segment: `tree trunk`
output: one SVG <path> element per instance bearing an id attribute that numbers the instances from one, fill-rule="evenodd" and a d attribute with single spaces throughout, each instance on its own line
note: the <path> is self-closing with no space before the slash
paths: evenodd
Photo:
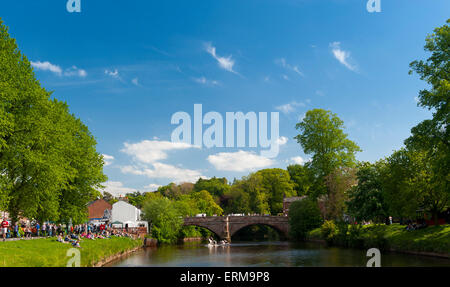
<path id="1" fill-rule="evenodd" d="M 438 212 L 435 211 L 431 214 L 433 214 L 433 218 L 435 226 L 438 226 L 439 224 Z"/>

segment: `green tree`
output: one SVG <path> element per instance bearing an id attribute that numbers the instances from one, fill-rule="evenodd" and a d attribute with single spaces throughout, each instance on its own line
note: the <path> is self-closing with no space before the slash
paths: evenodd
<path id="1" fill-rule="evenodd" d="M 207 190 L 203 190 L 198 192 L 193 192 L 190 196 L 194 202 L 195 202 L 198 209 L 201 213 L 203 213 L 207 214 L 207 216 L 217 215 L 221 215 L 223 212 L 222 208 L 215 202 L 213 197 Z"/>
<path id="2" fill-rule="evenodd" d="M 101 157 L 95 150 L 95 140 L 81 121 L 71 114 L 67 105 L 55 99 L 51 100 L 51 93 L 42 88 L 36 79 L 32 68 L 27 58 L 20 53 L 14 39 L 10 38 L 6 28 L 0 20 L 0 172 L 0 195 L 2 209 L 6 206 L 14 221 L 20 216 L 42 220 L 80 221 L 86 218 L 86 204 L 99 195 L 97 190 L 106 178 L 103 173 L 103 162 Z"/>
<path id="3" fill-rule="evenodd" d="M 356 173 L 356 169 L 347 167 L 337 169 L 325 177 L 325 183 L 327 187 L 328 193 L 320 198 L 324 204 L 324 218 L 329 219 L 333 219 L 338 221 L 343 219 L 343 217 L 347 210 L 347 203 L 349 199 L 348 195 L 350 190 L 357 184 Z"/>
<path id="4" fill-rule="evenodd" d="M 418 164 L 418 154 L 412 153 L 405 149 L 402 149 L 394 152 L 390 157 L 386 159 L 386 166 L 381 175 L 383 179 L 382 184 L 383 196 L 388 207 L 388 211 L 390 215 L 401 218 L 415 218 L 417 210 L 421 207 L 421 193 L 416 183 L 417 181 L 416 177 L 420 168 Z"/>
<path id="5" fill-rule="evenodd" d="M 308 232 L 322 225 L 323 220 L 321 216 L 317 201 L 311 198 L 307 198 L 299 201 L 295 201 L 290 205 L 289 210 L 289 216 L 290 234 L 293 239 L 300 240 L 304 240 L 306 237 Z"/>
<path id="6" fill-rule="evenodd" d="M 250 197 L 248 193 L 243 190 L 239 184 L 234 184 L 226 195 L 227 201 L 225 208 L 225 212 L 228 214 L 239 213 L 247 214 L 251 212 L 250 205 Z"/>
<path id="7" fill-rule="evenodd" d="M 361 150 L 353 141 L 349 140 L 344 132 L 344 123 L 337 115 L 322 109 L 314 109 L 307 112 L 303 121 L 297 124 L 296 129 L 301 133 L 294 138 L 302 147 L 305 153 L 312 155 L 312 162 L 307 164 L 315 170 L 317 177 L 322 179 L 338 168 L 345 167 L 354 167 L 356 164 L 355 154 Z"/>
<path id="8" fill-rule="evenodd" d="M 348 206 L 348 210 L 350 215 L 354 216 L 356 220 L 360 221 L 364 220 L 367 221 L 372 220 L 378 222 L 382 222 L 388 215 L 387 210 L 387 206 L 384 199 L 382 189 L 382 184 L 383 180 L 382 175 L 385 165 L 383 161 L 381 161 L 374 164 L 367 162 L 360 163 L 356 174 L 358 182 L 357 186 L 353 187 L 350 191 Z"/>
<path id="9" fill-rule="evenodd" d="M 291 180 L 294 184 L 294 189 L 298 195 L 309 195 L 312 191 L 314 184 L 314 176 L 309 168 L 305 165 L 294 164 L 296 165 L 290 165 L 286 168 L 290 176 Z"/>
<path id="10" fill-rule="evenodd" d="M 294 185 L 291 181 L 289 174 L 286 170 L 277 168 L 271 169 L 264 169 L 255 173 L 261 177 L 261 181 L 260 183 L 262 190 L 266 195 L 269 207 L 269 210 L 272 215 L 275 215 L 283 211 L 283 199 L 286 197 L 291 197 L 297 195 L 293 189 Z"/>
<path id="11" fill-rule="evenodd" d="M 169 199 L 165 198 L 155 198 L 152 200 L 146 201 L 143 208 L 143 218 L 148 221 L 151 225 L 151 233 L 153 237 L 157 239 L 161 243 L 172 243 L 176 242 L 183 223 L 183 220 L 181 215 L 174 204 Z"/>
<path id="12" fill-rule="evenodd" d="M 437 224 L 437 214 L 442 211 L 449 208 L 450 202 L 450 131 L 449 127 L 450 121 L 450 106 L 449 102 L 450 96 L 450 34 L 449 19 L 446 24 L 435 29 L 433 34 L 429 35 L 426 39 L 425 50 L 432 55 L 425 61 L 421 60 L 413 61 L 410 65 L 411 69 L 410 74 L 414 72 L 420 75 L 420 79 L 426 81 L 431 88 L 419 91 L 419 100 L 418 105 L 433 111 L 433 119 L 425 120 L 411 129 L 411 136 L 405 142 L 408 149 L 426 152 L 432 173 L 429 179 L 429 186 L 433 186 L 433 190 L 428 193 L 425 200 L 425 206 L 432 212 Z"/>

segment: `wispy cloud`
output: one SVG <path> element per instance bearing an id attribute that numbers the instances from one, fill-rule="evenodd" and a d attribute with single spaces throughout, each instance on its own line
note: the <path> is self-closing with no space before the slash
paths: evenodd
<path id="1" fill-rule="evenodd" d="M 112 164 L 114 160 L 114 157 L 110 155 L 104 154 L 103 153 L 104 166 L 108 166 Z"/>
<path id="2" fill-rule="evenodd" d="M 65 70 L 64 72 L 64 76 L 69 76 L 67 77 L 74 76 L 82 77 L 82 78 L 87 76 L 87 72 L 85 70 L 77 68 L 76 66 L 72 66 L 71 68 Z"/>
<path id="3" fill-rule="evenodd" d="M 237 152 L 232 152 L 228 153 L 224 152 L 208 156 L 207 160 L 218 170 L 223 171 L 234 171 L 239 172 L 250 171 L 270 166 L 276 163 L 271 159 L 258 155 L 253 152 L 249 152 L 240 150 Z"/>
<path id="4" fill-rule="evenodd" d="M 197 78 L 193 78 L 194 81 L 200 84 L 204 85 L 215 86 L 220 85 L 220 82 L 216 81 L 217 80 L 212 80 L 206 79 L 206 78 L 202 76 L 203 77 Z"/>
<path id="5" fill-rule="evenodd" d="M 350 63 L 349 64 L 349 60 L 352 60 L 351 55 L 352 54 L 348 51 L 343 50 L 340 46 L 342 44 L 339 42 L 334 42 L 330 44 L 331 50 L 332 48 L 332 53 L 337 60 L 346 67 L 352 71 L 356 72 L 357 70 L 357 66 Z"/>
<path id="6" fill-rule="evenodd" d="M 286 163 L 290 164 L 294 164 L 303 165 L 307 162 L 311 161 L 311 159 L 305 159 L 300 156 L 295 156 L 297 157 L 291 157 L 290 159 L 286 160 Z"/>
<path id="7" fill-rule="evenodd" d="M 235 60 L 233 60 L 231 55 L 227 57 L 222 57 L 217 55 L 216 52 L 216 47 L 212 46 L 210 42 L 205 44 L 205 49 L 213 58 L 217 60 L 218 64 L 221 68 L 225 70 L 233 73 L 238 74 L 237 72 L 233 70 L 233 68 L 235 64 Z"/>
<path id="8" fill-rule="evenodd" d="M 83 78 L 87 76 L 87 72 L 85 70 L 77 68 L 78 67 L 74 66 L 63 71 L 63 70 L 60 66 L 53 64 L 48 61 L 43 62 L 39 61 L 35 62 L 31 61 L 30 63 L 32 67 L 34 67 L 36 70 L 47 71 L 51 72 L 59 76 L 63 76 L 70 77 L 74 76 L 83 77 Z"/>
<path id="9" fill-rule="evenodd" d="M 304 74 L 302 73 L 297 65 L 292 65 L 288 63 L 287 62 L 285 58 L 275 59 L 275 63 L 279 65 L 287 70 L 288 70 L 297 74 L 300 76 L 304 76 Z"/>
<path id="10" fill-rule="evenodd" d="M 144 140 L 137 143 L 124 143 L 124 147 L 121 151 L 131 156 L 136 160 L 143 163 L 153 163 L 157 161 L 162 160 L 167 158 L 167 152 L 173 150 L 181 150 L 193 148 L 197 148 L 198 147 L 185 143 L 176 143 L 167 141 L 149 140 Z"/>
<path id="11" fill-rule="evenodd" d="M 136 189 L 125 187 L 122 182 L 116 181 L 106 181 L 108 182 L 104 183 L 105 188 L 103 190 L 117 197 L 121 196 L 125 196 L 128 193 L 133 193 L 137 191 Z"/>
<path id="12" fill-rule="evenodd" d="M 293 101 L 293 102 L 286 104 L 275 107 L 275 109 L 276 109 L 280 111 L 285 114 L 288 114 L 295 111 L 297 107 L 304 107 L 306 106 L 304 103 L 300 102 Z"/>
<path id="13" fill-rule="evenodd" d="M 137 78 L 135 78 L 131 80 L 132 84 L 136 85 L 134 86 L 139 86 L 139 79 Z"/>
<path id="14" fill-rule="evenodd" d="M 146 176 L 149 178 L 154 179 L 162 178 L 163 179 L 169 179 L 176 183 L 189 182 L 196 182 L 200 178 L 207 178 L 202 175 L 200 171 L 196 170 L 186 169 L 175 166 L 168 164 L 157 162 L 151 164 L 151 167 L 125 166 L 121 168 L 121 171 L 126 174 L 130 174 Z"/>
<path id="15" fill-rule="evenodd" d="M 107 69 L 103 72 L 107 75 L 113 78 L 120 79 L 119 72 L 117 69 L 111 70 L 110 70 Z"/>
<path id="16" fill-rule="evenodd" d="M 36 62 L 30 61 L 31 64 L 35 69 L 45 71 L 49 71 L 59 75 L 62 75 L 62 71 L 61 67 L 58 66 L 51 63 L 47 61 L 43 62 L 38 61 Z"/>

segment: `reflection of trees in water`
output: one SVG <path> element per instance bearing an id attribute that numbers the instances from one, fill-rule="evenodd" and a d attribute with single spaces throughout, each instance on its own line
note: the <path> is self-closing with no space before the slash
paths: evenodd
<path id="1" fill-rule="evenodd" d="M 278 241 L 284 239 L 280 234 L 280 232 L 272 227 L 265 225 L 252 225 L 243 228 L 235 233 L 232 237 L 232 242 L 235 241 Z"/>

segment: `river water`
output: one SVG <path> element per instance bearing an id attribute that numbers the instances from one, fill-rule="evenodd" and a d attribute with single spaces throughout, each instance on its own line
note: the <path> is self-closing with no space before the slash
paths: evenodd
<path id="1" fill-rule="evenodd" d="M 119 261 L 113 263 L 108 266 L 129 267 L 151 266 L 158 267 L 282 267 L 286 266 L 331 267 L 349 266 L 364 267 L 369 259 L 365 250 L 347 249 L 332 247 L 327 247 L 321 244 L 313 243 L 267 242 L 234 242 L 228 247 L 209 247 L 202 243 L 190 243 L 182 245 L 172 245 L 155 248 L 145 248 Z M 416 266 L 424 267 L 433 266 L 445 266 L 450 267 L 450 259 L 387 252 L 381 254 L 381 266 L 399 266 L 403 267 Z"/>

